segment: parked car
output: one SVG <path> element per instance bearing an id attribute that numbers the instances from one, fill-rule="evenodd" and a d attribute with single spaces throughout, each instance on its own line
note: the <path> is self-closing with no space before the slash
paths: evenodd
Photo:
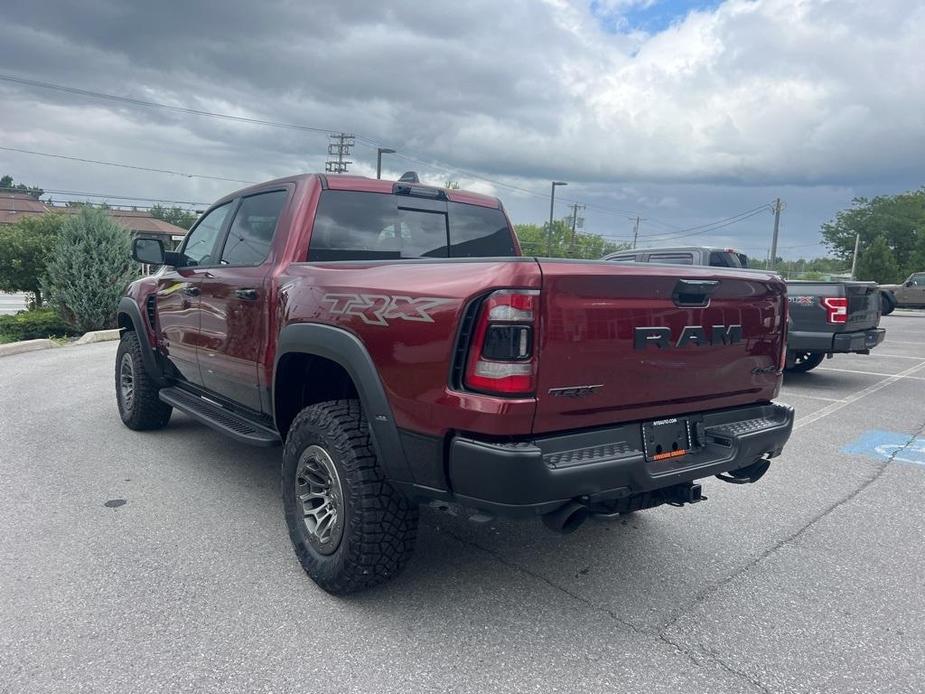
<path id="1" fill-rule="evenodd" d="M 913 273 L 904 283 L 897 285 L 880 285 L 880 289 L 883 294 L 884 305 L 883 314 L 890 314 L 895 307 L 906 308 L 925 308 L 925 272 Z"/>
<path id="2" fill-rule="evenodd" d="M 158 240 L 135 240 L 134 259 L 167 268 L 131 284 L 117 311 L 122 335 L 115 363 L 116 397 L 121 420 L 134 430 L 165 427 L 174 408 L 246 444 L 283 446 L 282 485 L 285 517 L 297 557 L 308 574 L 324 589 L 340 595 L 378 583 L 400 571 L 414 547 L 419 502 L 453 503 L 502 516 L 540 516 L 553 530 L 572 531 L 589 515 L 608 516 L 666 504 L 679 505 L 702 500 L 699 479 L 714 475 L 730 483 L 756 482 L 780 453 L 792 430 L 793 408 L 774 402 L 780 390 L 786 332 L 786 288 L 774 273 L 676 268 L 524 257 L 500 201 L 475 193 L 351 176 L 300 175 L 258 185 L 223 197 L 200 218 L 176 252 L 166 252 Z"/>
<path id="3" fill-rule="evenodd" d="M 787 280 L 790 309 L 790 323 L 786 369 L 797 372 L 806 372 L 818 366 L 825 358 L 837 353 L 852 353 L 867 354 L 882 342 L 886 331 L 879 327 L 881 298 L 877 283 L 849 281 L 828 282 Z M 652 263 L 748 269 L 748 256 L 733 249 L 723 248 L 688 246 L 622 251 L 605 256 L 605 260 L 620 262 Z"/>

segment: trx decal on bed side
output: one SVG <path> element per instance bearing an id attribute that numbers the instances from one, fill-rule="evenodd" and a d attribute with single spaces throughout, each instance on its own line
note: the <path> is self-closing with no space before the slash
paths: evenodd
<path id="1" fill-rule="evenodd" d="M 336 315 L 346 315 L 359 317 L 364 323 L 371 325 L 388 326 L 390 320 L 398 319 L 419 322 L 434 322 L 430 313 L 434 308 L 450 302 L 452 300 L 433 297 L 413 297 L 401 295 L 353 294 L 328 293 L 323 296 L 321 303 L 325 305 L 329 313 Z"/>

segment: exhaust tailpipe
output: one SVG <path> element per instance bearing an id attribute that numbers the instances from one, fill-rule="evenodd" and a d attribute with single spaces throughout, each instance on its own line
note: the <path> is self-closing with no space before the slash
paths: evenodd
<path id="1" fill-rule="evenodd" d="M 555 511 L 542 516 L 542 520 L 546 527 L 556 532 L 563 534 L 567 534 L 574 531 L 588 518 L 589 514 L 588 508 L 584 505 L 574 501 L 572 501 Z"/>

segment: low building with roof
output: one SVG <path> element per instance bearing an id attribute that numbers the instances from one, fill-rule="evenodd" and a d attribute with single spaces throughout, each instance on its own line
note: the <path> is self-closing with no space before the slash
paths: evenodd
<path id="1" fill-rule="evenodd" d="M 162 239 L 166 248 L 173 248 L 185 235 L 187 230 L 160 219 L 153 217 L 149 211 L 136 209 L 103 208 L 113 221 L 137 237 Z M 0 192 L 0 225 L 10 225 L 27 216 L 37 216 L 48 213 L 75 214 L 80 212 L 80 206 L 60 204 L 38 200 L 25 192 L 15 191 Z"/>

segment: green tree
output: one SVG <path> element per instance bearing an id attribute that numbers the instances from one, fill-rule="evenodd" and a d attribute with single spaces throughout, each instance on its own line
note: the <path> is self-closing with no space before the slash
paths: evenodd
<path id="1" fill-rule="evenodd" d="M 901 271 L 885 238 L 881 235 L 876 237 L 873 241 L 859 256 L 857 266 L 857 280 L 871 280 L 883 284 L 895 283 L 901 280 Z"/>
<path id="2" fill-rule="evenodd" d="M 0 227 L 0 291 L 11 292 L 26 292 L 29 296 L 29 303 L 34 308 L 40 308 L 44 305 L 41 280 L 45 273 L 47 261 L 64 221 L 64 215 L 49 213 L 38 216 L 24 217 L 12 225 Z"/>
<path id="3" fill-rule="evenodd" d="M 130 256 L 130 235 L 126 230 L 114 223 L 104 210 L 85 207 L 77 214 L 70 216 L 62 226 L 48 261 L 44 286 L 50 303 L 57 308 L 64 319 L 82 331 L 98 330 L 114 326 L 118 301 L 128 283 L 137 276 L 137 269 Z"/>
<path id="4" fill-rule="evenodd" d="M 525 255 L 572 258 L 598 259 L 609 253 L 628 248 L 629 244 L 620 244 L 612 242 L 597 234 L 577 233 L 573 236 L 569 219 L 554 221 L 551 237 L 547 242 L 546 231 L 549 225 L 521 224 L 515 225 L 515 232 Z"/>
<path id="5" fill-rule="evenodd" d="M 187 230 L 191 227 L 198 217 L 194 212 L 176 206 L 169 208 L 156 204 L 149 209 L 152 216 Z"/>
<path id="6" fill-rule="evenodd" d="M 894 261 L 899 267 L 899 274 L 906 276 L 922 267 L 918 264 L 925 260 L 925 187 L 918 190 L 889 196 L 879 196 L 872 198 L 855 197 L 851 208 L 838 212 L 834 219 L 822 225 L 822 233 L 825 243 L 837 257 L 850 264 L 854 248 L 856 235 L 860 235 L 859 261 L 878 237 L 882 237 Z"/>
<path id="7" fill-rule="evenodd" d="M 0 190 L 6 191 L 21 192 L 28 193 L 32 198 L 39 199 L 44 192 L 45 191 L 35 186 L 27 186 L 23 184 L 14 184 L 13 176 L 5 175 L 0 178 Z"/>

